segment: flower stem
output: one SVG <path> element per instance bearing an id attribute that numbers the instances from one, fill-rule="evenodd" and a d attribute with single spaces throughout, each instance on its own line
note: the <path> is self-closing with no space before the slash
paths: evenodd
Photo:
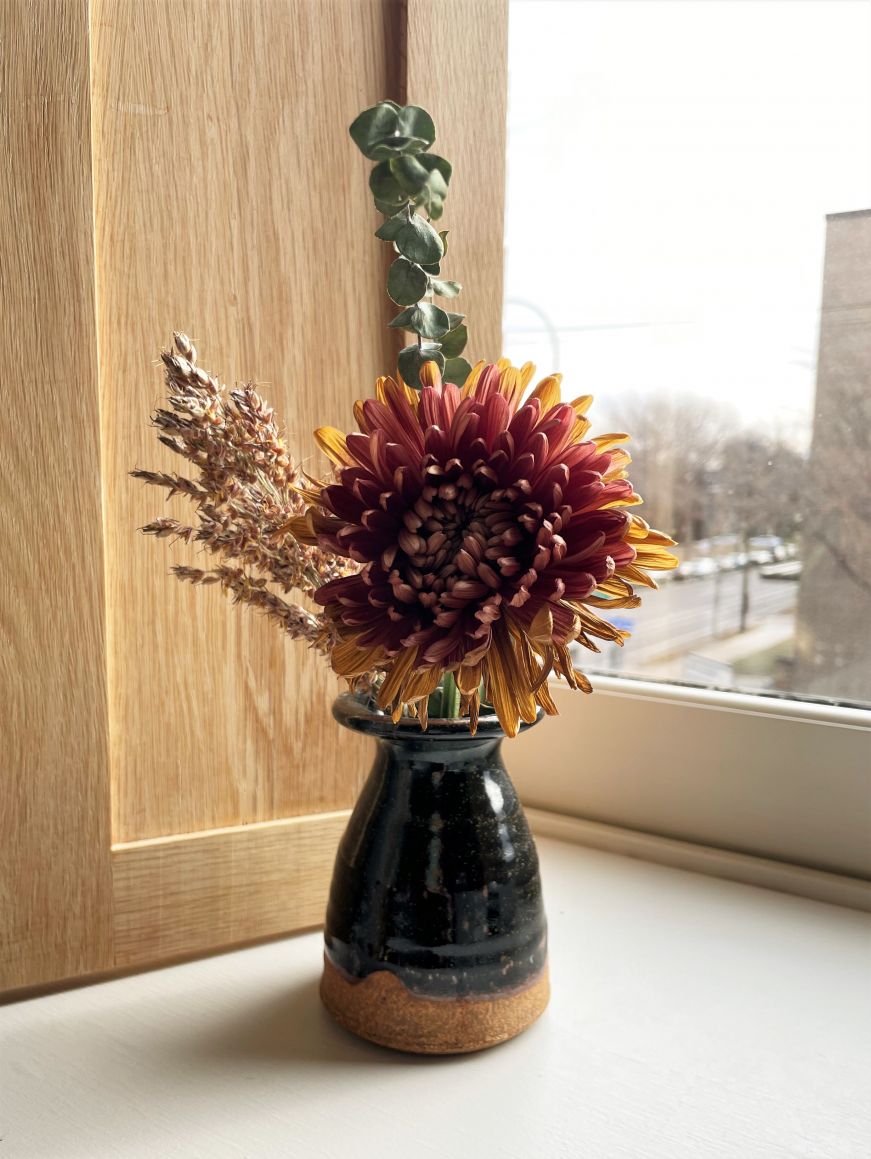
<path id="1" fill-rule="evenodd" d="M 460 701 L 461 697 L 454 676 L 449 672 L 444 675 L 442 683 L 442 718 L 453 719 L 459 717 Z"/>

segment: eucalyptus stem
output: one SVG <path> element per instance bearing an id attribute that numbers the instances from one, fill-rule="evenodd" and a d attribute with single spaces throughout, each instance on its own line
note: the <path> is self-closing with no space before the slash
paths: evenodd
<path id="1" fill-rule="evenodd" d="M 462 355 L 468 337 L 463 315 L 437 306 L 433 298 L 453 299 L 461 292 L 461 284 L 441 277 L 441 264 L 447 252 L 447 231 L 437 231 L 432 223 L 441 219 L 452 171 L 449 161 L 429 151 L 437 136 L 431 116 L 418 106 L 400 106 L 388 100 L 362 111 L 349 128 L 350 135 L 364 156 L 375 163 L 369 182 L 376 207 L 386 218 L 376 232 L 378 238 L 391 244 L 396 256 L 389 269 L 386 291 L 393 302 L 402 308 L 388 325 L 414 335 L 416 339 L 400 351 L 397 361 L 398 373 L 407 386 L 421 390 L 420 372 L 425 362 L 435 362 L 444 382 L 463 385 L 471 371 L 471 365 Z"/>

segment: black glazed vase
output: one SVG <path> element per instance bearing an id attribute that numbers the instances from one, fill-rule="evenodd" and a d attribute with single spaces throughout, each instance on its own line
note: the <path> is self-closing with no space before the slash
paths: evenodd
<path id="1" fill-rule="evenodd" d="M 496 716 L 481 716 L 476 736 L 470 736 L 467 720 L 431 720 L 425 733 L 414 718 L 395 723 L 365 700 L 349 694 L 338 697 L 332 712 L 341 725 L 376 738 L 376 758 L 338 849 L 326 916 L 324 973 L 320 990 L 324 1004 L 340 1024 L 364 1038 L 399 1050 L 437 1054 L 475 1051 L 513 1037 L 537 1018 L 548 1002 L 546 927 L 535 843 L 499 751 L 504 736 Z"/>

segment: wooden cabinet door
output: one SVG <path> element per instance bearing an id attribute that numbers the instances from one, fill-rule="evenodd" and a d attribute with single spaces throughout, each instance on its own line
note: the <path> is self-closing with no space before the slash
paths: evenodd
<path id="1" fill-rule="evenodd" d="M 169 577 L 167 550 L 135 532 L 160 510 L 161 496 L 128 478 L 132 466 L 176 467 L 146 421 L 162 392 L 155 356 L 177 326 L 195 338 L 203 365 L 230 382 L 255 378 L 286 424 L 290 445 L 314 467 L 312 428 L 349 423 L 352 405 L 396 359 L 383 285 L 388 254 L 372 235 L 378 220 L 367 195 L 368 163 L 353 149 L 345 128 L 360 109 L 386 96 L 430 107 L 456 175 L 444 223 L 452 232 L 450 275 L 469 282 L 461 307 L 471 315 L 472 355 L 492 357 L 500 352 L 506 12 L 504 1 L 261 0 L 6 0 L 0 7 L 4 163 L 0 178 L 3 418 L 0 431 L 3 580 L 0 595 L 0 660 L 3 782 L 0 794 L 0 988 L 9 990 L 187 955 L 320 923 L 334 849 L 370 758 L 363 741 L 339 730 L 329 715 L 337 684 L 321 662 L 252 614 L 231 610 L 215 591 L 186 588 Z M 191 562 L 190 549 L 176 548 L 173 561 Z"/>

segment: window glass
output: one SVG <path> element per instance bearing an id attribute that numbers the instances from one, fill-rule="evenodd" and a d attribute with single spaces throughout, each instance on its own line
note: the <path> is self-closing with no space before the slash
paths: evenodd
<path id="1" fill-rule="evenodd" d="M 561 370 L 565 398 L 591 393 L 594 431 L 629 430 L 633 482 L 647 501 L 638 513 L 679 540 L 681 567 L 644 598 L 644 607 L 612 618 L 632 633 L 624 648 L 579 657 L 588 671 L 857 703 L 871 702 L 871 4 L 861 0 L 703 0 L 511 0 L 510 11 L 508 186 L 506 228 L 505 354 L 516 362 L 535 360 L 540 373 Z"/>

